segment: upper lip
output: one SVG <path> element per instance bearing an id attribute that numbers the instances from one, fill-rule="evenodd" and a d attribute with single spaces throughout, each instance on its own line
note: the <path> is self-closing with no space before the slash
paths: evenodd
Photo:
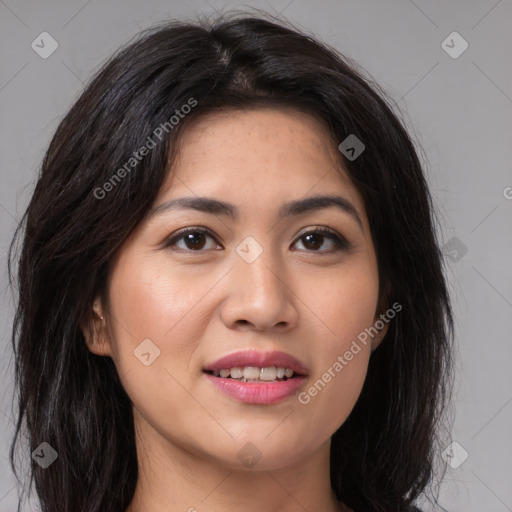
<path id="1" fill-rule="evenodd" d="M 245 367 L 249 366 L 262 368 L 267 367 L 281 367 L 290 369 L 300 375 L 307 375 L 307 368 L 300 360 L 293 356 L 284 352 L 280 351 L 261 352 L 256 350 L 247 350 L 232 353 L 222 357 L 204 367 L 202 371 L 211 371 L 225 369 L 229 369 L 235 367 Z"/>

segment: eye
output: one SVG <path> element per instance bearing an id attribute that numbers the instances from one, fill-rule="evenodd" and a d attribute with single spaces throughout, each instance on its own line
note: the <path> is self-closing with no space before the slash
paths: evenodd
<path id="1" fill-rule="evenodd" d="M 298 241 L 302 242 L 306 252 L 316 252 L 320 254 L 327 254 L 350 249 L 350 244 L 346 239 L 327 227 L 317 227 L 316 229 L 308 231 L 299 236 Z M 215 242 L 215 238 L 208 229 L 200 227 L 190 227 L 179 231 L 171 236 L 164 244 L 164 247 L 169 248 L 174 247 L 189 252 L 202 252 L 204 250 L 220 248 L 219 243 L 208 248 L 205 240 L 209 238 Z M 331 241 L 331 249 L 323 250 L 317 250 L 325 245 L 326 239 Z M 183 241 L 181 248 L 178 244 Z"/>
<path id="2" fill-rule="evenodd" d="M 180 231 L 175 234 L 165 242 L 165 247 L 170 247 L 175 246 L 183 250 L 191 250 L 199 253 L 205 246 L 205 238 L 215 239 L 207 229 L 199 227 L 193 227 L 191 228 L 187 228 Z M 177 243 L 183 240 L 185 247 L 178 247 Z"/>
<path id="3" fill-rule="evenodd" d="M 304 233 L 299 237 L 298 241 L 302 242 L 308 252 L 317 252 L 323 254 L 327 254 L 343 250 L 348 250 L 350 246 L 349 242 L 343 237 L 337 234 L 329 228 L 325 227 L 318 227 L 318 228 Z M 325 239 L 331 239 L 331 247 L 335 247 L 328 250 L 317 250 L 318 248 L 323 246 Z"/>

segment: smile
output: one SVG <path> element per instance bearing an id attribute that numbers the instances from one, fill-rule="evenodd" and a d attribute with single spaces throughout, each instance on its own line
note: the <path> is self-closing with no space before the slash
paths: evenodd
<path id="1" fill-rule="evenodd" d="M 219 391 L 231 398 L 244 403 L 250 404 L 269 405 L 277 403 L 296 395 L 307 379 L 305 376 L 297 376 L 284 380 L 266 381 L 248 381 L 244 382 L 235 379 L 218 377 L 211 374 L 205 373 L 205 375 L 208 379 L 215 387 Z"/>
<path id="2" fill-rule="evenodd" d="M 292 355 L 280 351 L 262 352 L 254 350 L 246 350 L 229 354 L 205 366 L 202 370 L 206 378 L 222 393 L 235 400 L 250 404 L 268 405 L 280 402 L 296 394 L 307 380 L 307 369 L 305 364 Z"/>
<path id="3" fill-rule="evenodd" d="M 293 377 L 294 371 L 288 368 L 271 366 L 272 367 L 262 367 L 247 366 L 243 367 L 235 367 L 212 371 L 214 376 L 224 378 L 230 378 L 242 382 L 266 382 L 277 381 L 275 382 L 285 381 Z"/>

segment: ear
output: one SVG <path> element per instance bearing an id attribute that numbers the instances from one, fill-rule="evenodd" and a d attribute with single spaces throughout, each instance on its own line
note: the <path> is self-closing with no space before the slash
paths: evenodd
<path id="1" fill-rule="evenodd" d="M 80 326 L 87 346 L 92 353 L 103 356 L 112 356 L 112 352 L 107 327 L 106 320 L 104 316 L 101 298 L 97 297 L 93 303 L 92 310 L 86 312 L 80 322 Z"/>
<path id="2" fill-rule="evenodd" d="M 392 289 L 391 288 L 391 283 L 386 278 L 382 284 L 382 289 L 379 290 L 379 298 L 377 306 L 377 311 L 374 318 L 373 325 L 379 332 L 372 338 L 371 347 L 372 352 L 380 345 L 385 336 L 388 331 L 390 319 L 385 313 L 389 308 L 389 300 L 391 296 Z"/>
<path id="3" fill-rule="evenodd" d="M 376 316 L 374 320 L 374 324 L 372 324 L 378 328 L 375 323 L 379 322 L 378 326 L 382 322 L 384 325 L 379 331 L 372 339 L 371 344 L 371 348 L 372 352 L 379 346 L 386 334 L 388 330 L 389 326 L 389 320 L 385 321 L 381 320 L 380 316 Z"/>

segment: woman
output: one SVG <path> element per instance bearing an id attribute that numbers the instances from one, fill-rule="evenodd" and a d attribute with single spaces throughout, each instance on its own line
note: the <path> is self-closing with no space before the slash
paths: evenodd
<path id="1" fill-rule="evenodd" d="M 19 404 L 17 431 L 10 450 L 13 469 L 15 448 L 24 420 L 30 445 L 32 473 L 43 511 L 211 511 L 241 509 L 248 511 L 413 511 L 412 502 L 432 484 L 440 424 L 450 391 L 452 316 L 436 235 L 434 212 L 423 171 L 409 136 L 381 93 L 342 55 L 289 26 L 257 17 L 226 16 L 211 23 L 168 23 L 147 31 L 112 57 L 87 87 L 60 124 L 50 144 L 27 212 L 18 272 L 19 299 L 13 332 Z"/>

